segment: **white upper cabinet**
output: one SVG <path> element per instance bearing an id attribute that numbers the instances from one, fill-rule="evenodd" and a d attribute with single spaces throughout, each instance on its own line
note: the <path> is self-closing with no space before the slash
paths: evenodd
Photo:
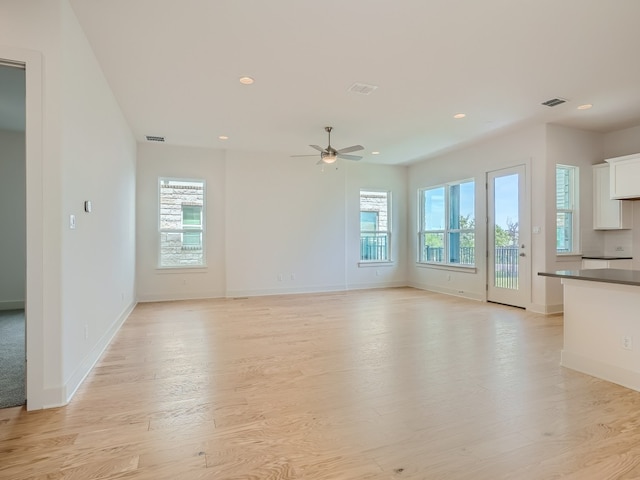
<path id="1" fill-rule="evenodd" d="M 640 154 L 635 154 L 608 159 L 606 161 L 610 167 L 610 190 L 611 198 L 616 199 L 631 199 L 640 198 Z"/>
<path id="2" fill-rule="evenodd" d="M 610 199 L 610 165 L 606 163 L 593 166 L 593 197 L 594 201 L 593 210 L 593 229 L 601 230 L 632 229 L 632 205 L 630 201 L 614 200 Z"/>

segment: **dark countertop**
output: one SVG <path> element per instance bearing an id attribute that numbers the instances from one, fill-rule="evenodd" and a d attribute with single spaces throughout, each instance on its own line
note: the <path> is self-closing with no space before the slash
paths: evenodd
<path id="1" fill-rule="evenodd" d="M 538 272 L 538 276 L 544 276 L 560 278 L 565 278 L 588 281 L 607 283 L 631 285 L 636 286 L 640 286 L 640 270 L 613 269 L 609 268 L 607 269 L 596 269 L 574 270 L 562 270 L 554 272 Z"/>
<path id="2" fill-rule="evenodd" d="M 600 255 L 602 256 L 594 255 L 584 255 L 583 254 L 582 259 L 586 259 L 607 260 L 631 260 L 634 258 L 629 256 L 624 257 L 620 256 L 608 256 Z"/>

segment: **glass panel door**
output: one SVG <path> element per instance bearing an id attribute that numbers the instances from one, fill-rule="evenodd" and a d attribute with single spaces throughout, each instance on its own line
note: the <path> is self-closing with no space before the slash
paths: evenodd
<path id="1" fill-rule="evenodd" d="M 526 307 L 529 297 L 528 273 L 530 269 L 529 244 L 529 222 L 525 205 L 525 166 L 519 166 L 487 173 L 488 225 L 488 259 L 487 300 L 495 302 L 522 307 Z"/>

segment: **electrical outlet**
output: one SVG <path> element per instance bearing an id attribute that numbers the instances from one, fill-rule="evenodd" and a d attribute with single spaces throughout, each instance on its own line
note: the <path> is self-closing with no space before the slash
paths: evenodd
<path id="1" fill-rule="evenodd" d="M 282 282 L 284 278 L 284 276 L 281 272 L 280 274 L 278 274 L 277 278 L 279 282 Z"/>
<path id="2" fill-rule="evenodd" d="M 623 252 L 624 250 L 625 249 L 621 246 L 617 246 L 615 249 L 616 252 Z"/>
<path id="3" fill-rule="evenodd" d="M 624 349 L 629 350 L 633 350 L 633 346 L 632 337 L 628 335 L 624 335 L 622 338 L 622 345 Z"/>

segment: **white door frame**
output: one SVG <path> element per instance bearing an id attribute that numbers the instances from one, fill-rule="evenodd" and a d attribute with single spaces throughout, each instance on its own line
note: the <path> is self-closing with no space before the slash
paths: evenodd
<path id="1" fill-rule="evenodd" d="M 26 294 L 25 305 L 26 331 L 26 393 L 28 410 L 41 409 L 45 407 L 44 374 L 44 227 L 43 190 L 43 78 L 42 55 L 36 51 L 4 46 L 0 46 L 0 59 L 25 64 L 26 100 L 25 150 L 26 186 Z"/>

